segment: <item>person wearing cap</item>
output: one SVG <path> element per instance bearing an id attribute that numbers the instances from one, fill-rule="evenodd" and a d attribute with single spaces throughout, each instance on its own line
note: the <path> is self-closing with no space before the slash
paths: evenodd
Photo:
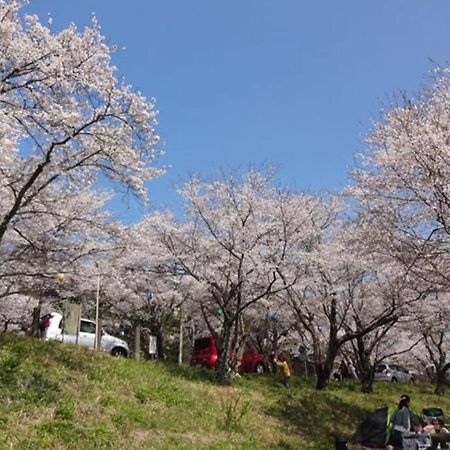
<path id="1" fill-rule="evenodd" d="M 401 395 L 399 403 L 397 407 L 393 413 L 391 417 L 392 429 L 392 434 L 391 439 L 394 450 L 401 450 L 404 448 L 402 438 L 403 433 L 407 433 L 412 429 L 411 416 L 411 411 L 409 407 L 410 401 L 410 397 L 407 395 Z"/>

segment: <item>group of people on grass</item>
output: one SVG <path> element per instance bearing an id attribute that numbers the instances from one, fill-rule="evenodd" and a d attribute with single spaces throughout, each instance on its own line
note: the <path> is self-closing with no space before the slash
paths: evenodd
<path id="1" fill-rule="evenodd" d="M 357 375 L 354 366 L 351 364 L 346 363 L 343 359 L 338 368 L 333 374 L 333 379 L 338 381 L 348 379 L 356 379 Z"/>
<path id="2" fill-rule="evenodd" d="M 283 384 L 288 388 L 291 386 L 290 380 L 291 378 L 291 371 L 287 360 L 284 355 L 281 355 L 273 358 L 273 363 L 278 367 L 280 375 L 281 375 Z M 356 374 L 353 366 L 349 365 L 344 361 L 342 361 L 337 371 L 333 375 L 334 379 L 338 380 L 349 379 L 356 379 Z M 274 354 L 271 355 L 274 356 Z"/>
<path id="3" fill-rule="evenodd" d="M 407 395 L 401 395 L 399 403 L 397 407 L 391 416 L 390 421 L 392 429 L 387 448 L 389 450 L 400 450 L 404 449 L 403 442 L 404 442 L 403 437 L 405 433 L 415 432 L 416 433 L 428 433 L 432 434 L 439 433 L 449 433 L 448 429 L 445 427 L 442 419 L 436 417 L 432 417 L 429 423 L 423 426 L 421 423 L 410 409 L 410 397 Z"/>
<path id="4" fill-rule="evenodd" d="M 399 403 L 389 419 L 390 427 L 390 432 L 388 441 L 387 450 L 404 450 L 404 434 L 413 432 L 419 434 L 419 433 L 432 434 L 441 434 L 448 433 L 450 442 L 450 431 L 445 427 L 442 419 L 437 417 L 432 417 L 427 424 L 422 424 L 416 415 L 410 410 L 410 397 L 405 394 L 400 396 Z M 278 368 L 284 385 L 288 388 L 291 386 L 290 377 L 291 379 L 291 373 L 289 365 L 285 356 L 281 355 L 273 358 L 273 362 Z M 345 378 L 346 373 L 345 369 L 341 371 L 342 379 Z M 441 447 L 443 448 L 450 448 L 450 447 Z"/>

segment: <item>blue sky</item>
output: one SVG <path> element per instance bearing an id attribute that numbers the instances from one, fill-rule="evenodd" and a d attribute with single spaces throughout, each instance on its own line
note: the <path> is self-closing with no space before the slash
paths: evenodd
<path id="1" fill-rule="evenodd" d="M 82 27 L 87 23 L 94 11 L 108 41 L 122 49 L 114 55 L 114 62 L 130 84 L 148 97 L 155 97 L 160 112 L 158 128 L 166 153 L 159 163 L 169 166 L 167 175 L 149 184 L 154 205 L 174 207 L 178 200 L 173 186 L 193 173 L 211 176 L 222 170 L 245 169 L 250 164 L 272 163 L 278 166 L 278 178 L 282 185 L 310 192 L 336 191 L 345 187 L 355 154 L 363 149 L 362 139 L 369 129 L 371 118 L 378 118 L 381 107 L 401 89 L 413 93 L 419 89 L 432 65 L 430 60 L 445 65 L 450 55 L 450 2 L 446 0 L 338 0 L 281 0 L 277 1 L 257 0 L 79 0 L 75 1 L 31 0 L 28 11 L 37 13 L 44 22 L 49 12 L 53 18 L 53 28 L 60 29 L 73 22 Z M 115 214 L 126 222 L 136 220 L 143 211 L 133 201 L 122 199 L 114 203 Z"/>

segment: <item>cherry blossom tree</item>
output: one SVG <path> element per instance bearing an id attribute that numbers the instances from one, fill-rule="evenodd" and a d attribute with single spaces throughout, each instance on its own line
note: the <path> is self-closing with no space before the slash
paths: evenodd
<path id="1" fill-rule="evenodd" d="M 403 104 L 391 107 L 384 113 L 383 120 L 376 125 L 368 140 L 369 148 L 367 153 L 361 156 L 362 165 L 353 172 L 354 185 L 348 191 L 358 200 L 359 213 L 372 232 L 369 244 L 373 252 L 395 261 L 403 267 L 399 270 L 423 293 L 421 303 L 408 314 L 433 310 L 433 320 L 429 321 L 426 316 L 420 316 L 423 332 L 425 353 L 429 356 L 438 376 L 442 380 L 447 369 L 445 356 L 447 325 L 438 317 L 446 317 L 449 309 L 449 282 L 450 278 L 449 241 L 450 202 L 448 181 L 450 173 L 450 100 L 450 72 L 448 68 L 436 70 L 429 85 L 414 99 L 406 99 Z M 442 383 L 438 382 L 437 393 L 442 392 Z M 439 301 L 432 300 L 436 294 Z"/>
<path id="2" fill-rule="evenodd" d="M 305 257 L 307 269 L 302 277 L 283 294 L 283 300 L 297 320 L 297 332 L 303 336 L 303 344 L 310 349 L 317 377 L 316 389 L 323 389 L 327 386 L 337 356 L 352 341 L 365 343 L 364 336 L 377 332 L 396 323 L 406 301 L 403 297 L 387 288 L 389 279 L 377 266 L 378 262 L 371 259 L 363 243 L 358 240 L 358 225 L 340 218 L 339 209 L 336 208 L 334 216 L 327 220 L 328 226 L 318 228 L 319 237 Z M 385 292 L 379 287 L 386 286 Z"/>
<path id="3" fill-rule="evenodd" d="M 361 392 L 372 393 L 376 365 L 381 362 L 393 358 L 402 358 L 407 353 L 411 352 L 421 341 L 421 337 L 412 332 L 409 316 L 402 317 L 402 312 L 407 310 L 406 303 L 404 299 L 406 289 L 388 291 L 392 284 L 386 283 L 378 292 L 380 297 L 373 299 L 375 304 L 382 298 L 386 304 L 390 300 L 392 305 L 403 303 L 403 307 L 394 308 L 390 320 L 382 320 L 379 325 L 367 331 L 365 328 L 366 324 L 365 317 L 362 313 L 354 318 L 354 326 L 356 337 L 347 343 L 342 351 L 347 359 L 351 361 L 354 366 L 361 385 Z M 370 308 L 372 303 L 368 302 L 365 308 Z M 422 298 L 418 294 L 414 301 Z"/>
<path id="4" fill-rule="evenodd" d="M 51 185 L 57 182 L 68 191 L 92 186 L 101 176 L 122 184 L 143 198 L 148 196 L 143 182 L 163 173 L 153 166 L 158 138 L 155 129 L 157 113 L 154 108 L 154 101 L 147 101 L 140 93 L 136 93 L 115 75 L 116 69 L 111 62 L 111 48 L 107 46 L 95 20 L 81 33 L 72 25 L 57 33 L 42 25 L 36 16 L 21 16 L 22 1 L 0 0 L 0 245 L 4 240 L 6 233 L 19 226 L 21 214 L 33 211 L 35 203 Z"/>
<path id="5" fill-rule="evenodd" d="M 162 243 L 158 231 L 158 224 L 168 220 L 168 215 L 164 213 L 154 213 L 146 217 L 140 222 L 134 225 L 123 228 L 118 246 L 111 254 L 105 264 L 110 266 L 109 274 L 104 280 L 103 296 L 111 315 L 118 319 L 142 326 L 157 338 L 157 352 L 160 357 L 166 353 L 165 348 L 166 334 L 173 331 L 174 324 L 180 320 L 178 313 L 186 299 L 185 293 L 187 289 L 185 285 L 187 281 L 177 271 L 172 255 Z"/>
<path id="6" fill-rule="evenodd" d="M 362 391 L 368 393 L 372 392 L 375 365 L 384 359 L 410 351 L 421 340 L 411 337 L 412 333 L 408 329 L 412 323 L 411 312 L 419 308 L 428 291 L 423 289 L 423 285 L 410 275 L 403 265 L 396 260 L 376 251 L 377 246 L 383 237 L 378 235 L 373 228 L 366 223 L 361 215 L 346 230 L 346 241 L 345 246 L 354 261 L 352 265 L 359 275 L 355 280 L 354 287 L 351 291 L 352 297 L 348 318 L 344 325 L 345 332 L 355 337 L 349 343 L 352 348 L 353 362 L 360 381 Z"/>
<path id="7" fill-rule="evenodd" d="M 28 331 L 28 326 L 30 323 L 30 319 L 35 303 L 34 299 L 33 299 L 28 296 L 17 294 L 12 294 L 6 297 L 3 297 L 0 303 L 0 322 L 2 331 L 6 331 L 13 330 Z"/>
<path id="8" fill-rule="evenodd" d="M 432 376 L 432 379 L 435 383 L 435 394 L 440 395 L 444 395 L 447 383 L 447 376 L 450 369 L 450 359 L 448 355 L 450 348 L 450 334 L 448 328 L 450 313 L 448 306 L 448 292 L 436 292 L 430 294 L 426 297 L 424 306 L 419 310 L 412 312 L 409 330 L 421 339 L 421 344 L 414 353 L 414 356 L 424 370 Z"/>
<path id="9" fill-rule="evenodd" d="M 102 211 L 107 197 L 94 189 L 104 178 L 123 186 L 144 199 L 148 196 L 144 183 L 163 172 L 152 164 L 157 154 L 158 137 L 155 130 L 157 113 L 153 100 L 149 101 L 117 77 L 111 58 L 112 49 L 106 44 L 95 19 L 81 32 L 73 25 L 57 33 L 41 24 L 37 16 L 24 16 L 21 10 L 26 1 L 0 0 L 0 260 L 0 296 L 6 299 L 22 293 L 37 298 L 40 305 L 47 298 L 61 299 L 63 295 L 79 299 L 90 291 L 97 272 L 92 264 L 95 256 L 110 252 L 114 245 L 111 240 L 117 228 Z M 55 276 L 59 273 L 69 274 L 63 283 L 55 284 Z"/>
<path id="10" fill-rule="evenodd" d="M 368 140 L 370 150 L 361 157 L 362 165 L 352 173 L 355 183 L 349 191 L 360 202 L 360 206 L 377 235 L 381 237 L 377 250 L 398 260 L 423 283 L 435 288 L 447 289 L 449 285 L 449 221 L 450 202 L 448 182 L 450 171 L 449 133 L 450 119 L 450 69 L 441 69 L 435 74 L 432 85 L 414 100 L 406 100 L 403 105 L 393 107 L 386 112 L 382 121 L 377 124 Z"/>
<path id="11" fill-rule="evenodd" d="M 26 295 L 35 299 L 35 308 L 45 304 L 51 299 L 59 303 L 64 299 L 79 299 L 83 294 L 85 279 L 91 276 L 86 272 L 92 260 L 110 249 L 119 225 L 111 221 L 107 213 L 103 211 L 104 203 L 108 197 L 89 190 L 63 191 L 56 189 L 57 185 L 51 185 L 33 204 L 33 210 L 21 211 L 17 217 L 21 220 L 5 235 L 4 244 L 0 248 L 0 298 L 4 300 L 17 294 Z M 58 281 L 58 274 L 67 274 L 63 283 Z M 36 321 L 39 317 L 39 310 L 36 310 Z M 9 308 L 11 315 L 14 310 Z M 58 209 L 54 208 L 59 203 Z"/>
<path id="12" fill-rule="evenodd" d="M 221 382 L 229 381 L 230 372 L 239 359 L 229 355 L 239 355 L 240 338 L 243 334 L 247 315 L 251 315 L 257 306 L 269 301 L 273 294 L 285 289 L 295 280 L 301 268 L 296 266 L 293 255 L 296 250 L 305 246 L 314 239 L 313 212 L 319 201 L 308 196 L 290 194 L 271 187 L 272 176 L 249 171 L 240 178 L 231 176 L 222 180 L 208 182 L 194 177 L 183 186 L 181 193 L 185 200 L 186 221 L 181 224 L 166 223 L 161 226 L 163 241 L 172 254 L 175 261 L 187 276 L 192 277 L 207 294 L 197 299 L 206 319 L 210 317 L 220 322 L 219 332 L 221 345 L 218 371 Z M 281 277 L 282 270 L 285 274 Z"/>

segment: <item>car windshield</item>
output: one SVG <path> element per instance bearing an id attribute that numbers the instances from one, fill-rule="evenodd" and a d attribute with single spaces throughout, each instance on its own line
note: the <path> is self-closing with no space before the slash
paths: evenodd
<path id="1" fill-rule="evenodd" d="M 386 366 L 384 365 L 377 365 L 375 368 L 375 372 L 383 372 L 386 368 Z"/>

